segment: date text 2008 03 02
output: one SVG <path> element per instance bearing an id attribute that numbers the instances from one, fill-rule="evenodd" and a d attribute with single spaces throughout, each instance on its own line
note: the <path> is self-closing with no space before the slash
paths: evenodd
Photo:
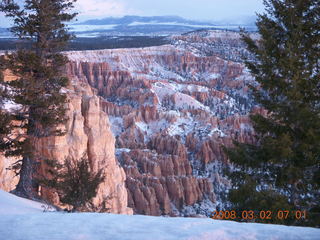
<path id="1" fill-rule="evenodd" d="M 210 217 L 213 219 L 224 220 L 252 220 L 256 219 L 265 220 L 271 220 L 277 218 L 275 219 L 283 220 L 294 217 L 298 220 L 307 218 L 307 212 L 304 210 L 297 210 L 293 211 L 285 210 L 280 210 L 276 212 L 274 212 L 269 210 L 263 211 L 265 210 L 259 211 L 246 210 L 239 212 L 237 212 L 233 210 L 231 211 L 213 211 Z"/>

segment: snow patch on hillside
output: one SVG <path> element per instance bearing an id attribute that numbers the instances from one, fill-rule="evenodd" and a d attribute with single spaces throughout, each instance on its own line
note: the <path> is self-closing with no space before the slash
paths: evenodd
<path id="1" fill-rule="evenodd" d="M 218 134 L 218 136 L 223 137 L 227 136 L 226 135 L 224 132 L 217 128 L 214 128 L 209 134 L 210 138 L 211 137 L 215 134 Z"/>
<path id="2" fill-rule="evenodd" d="M 111 115 L 109 115 L 109 119 L 112 133 L 116 136 L 117 136 L 123 132 L 124 128 L 123 119 L 119 117 L 115 117 Z"/>
<path id="3" fill-rule="evenodd" d="M 114 24 L 111 24 L 107 25 L 70 25 L 70 31 L 72 32 L 76 32 L 93 31 L 109 30 L 113 29 L 119 25 Z"/>
<path id="4" fill-rule="evenodd" d="M 18 111 L 22 108 L 22 105 L 15 103 L 12 101 L 5 100 L 4 102 L 3 100 L 3 104 L 2 109 L 9 112 Z"/>
<path id="5" fill-rule="evenodd" d="M 191 91 L 193 90 L 197 90 L 200 92 L 207 92 L 209 88 L 199 86 L 191 85 L 189 85 L 191 86 L 172 83 L 160 82 L 158 82 L 153 85 L 152 89 L 156 94 L 156 95 L 160 101 L 163 101 L 166 96 L 173 96 L 175 107 L 179 109 L 201 109 L 206 111 L 210 111 L 210 108 L 204 105 L 191 96 L 188 95 L 180 92 L 180 91 L 187 90 Z"/>
<path id="6" fill-rule="evenodd" d="M 174 95 L 174 98 L 176 107 L 180 108 L 181 109 L 201 109 L 209 112 L 210 110 L 210 108 L 206 106 L 205 106 L 194 98 L 188 95 L 178 92 Z"/>
<path id="7" fill-rule="evenodd" d="M 213 28 L 216 26 L 210 25 L 203 25 L 191 24 L 175 22 L 158 22 L 154 21 L 148 22 L 140 22 L 136 21 L 131 23 L 127 25 L 130 26 L 135 26 L 152 25 L 162 25 L 177 26 L 181 26 L 197 28 Z"/>

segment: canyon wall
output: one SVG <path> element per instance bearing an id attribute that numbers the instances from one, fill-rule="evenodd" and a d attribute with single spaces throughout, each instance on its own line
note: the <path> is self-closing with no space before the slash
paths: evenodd
<path id="1" fill-rule="evenodd" d="M 36 144 L 36 152 L 40 153 L 42 159 L 55 159 L 62 163 L 66 158 L 78 160 L 85 156 L 89 159 L 92 170 L 97 171 L 100 169 L 104 169 L 105 181 L 99 185 L 97 196 L 93 199 L 93 204 L 96 210 L 105 209 L 112 213 L 125 214 L 132 214 L 132 209 L 128 207 L 128 199 L 127 190 L 125 186 L 126 175 L 123 169 L 118 163 L 115 157 L 115 139 L 110 129 L 110 125 L 107 114 L 101 110 L 100 99 L 90 86 L 73 78 L 70 87 L 62 90 L 68 95 L 68 110 L 67 115 L 69 119 L 65 129 L 67 133 L 65 136 L 42 138 Z M 0 188 L 9 191 L 14 189 L 19 177 L 14 178 L 13 172 L 6 169 L 15 161 L 0 155 Z M 58 195 L 46 189 L 42 189 L 42 196 L 57 205 L 60 205 Z M 43 175 L 47 178 L 46 164 L 42 162 L 39 171 Z"/>
<path id="2" fill-rule="evenodd" d="M 125 182 L 126 176 L 122 167 L 120 167 L 115 157 L 115 139 L 110 129 L 110 125 L 107 114 L 101 110 L 100 99 L 92 89 L 86 84 L 81 82 L 76 79 L 72 78 L 72 86 L 65 90 L 69 99 L 67 116 L 69 117 L 69 121 L 66 127 L 66 136 L 43 138 L 36 144 L 37 151 L 41 153 L 42 157 L 49 159 L 55 159 L 62 161 L 67 158 L 78 160 L 83 156 L 87 156 L 90 162 L 92 170 L 96 172 L 100 169 L 104 169 L 105 181 L 99 185 L 97 196 L 93 200 L 94 205 L 97 209 L 102 208 L 108 209 L 112 213 L 131 214 L 132 210 L 127 207 L 127 191 L 125 187 Z M 44 190 L 43 194 L 48 198 L 59 204 L 59 199 L 53 194 Z M 43 165 L 43 169 L 47 166 Z"/>
<path id="3" fill-rule="evenodd" d="M 6 158 L 4 155 L 0 154 L 0 189 L 1 189 L 5 191 L 10 191 L 14 189 L 17 184 L 19 180 L 19 176 L 18 178 L 13 171 L 9 169 L 12 164 L 13 163 L 17 161 L 19 159 L 10 158 Z"/>

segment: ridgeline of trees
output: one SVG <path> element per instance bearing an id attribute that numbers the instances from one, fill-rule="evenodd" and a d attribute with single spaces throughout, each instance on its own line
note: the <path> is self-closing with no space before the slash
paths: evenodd
<path id="1" fill-rule="evenodd" d="M 243 39 L 248 49 L 256 59 L 252 61 L 246 61 L 246 65 L 249 69 L 260 87 L 251 87 L 255 100 L 269 113 L 265 116 L 259 115 L 250 115 L 257 135 L 257 143 L 253 145 L 236 142 L 234 148 L 225 150 L 234 166 L 233 170 L 229 171 L 229 175 L 232 181 L 232 188 L 228 195 L 233 207 L 238 212 L 249 210 L 254 210 L 256 215 L 261 211 L 272 211 L 272 219 L 259 219 L 255 221 L 303 225 L 320 226 L 320 111 L 320 2 L 316 0 L 265 0 L 266 13 L 258 16 L 257 25 L 261 37 L 260 41 L 253 41 L 247 34 L 243 33 Z M 306 211 L 307 218 L 297 219 L 291 211 L 296 210 Z M 277 212 L 289 209 L 290 213 L 287 218 L 277 219 Z"/>
<path id="2" fill-rule="evenodd" d="M 86 38 L 77 38 L 69 42 L 64 49 L 65 50 L 73 51 L 82 50 L 93 50 L 106 49 L 129 48 L 139 48 L 144 47 L 159 46 L 169 44 L 169 40 L 165 37 L 161 36 L 120 36 L 118 37 L 108 37 Z M 28 42 L 18 39 L 0 39 L 0 50 L 13 50 L 20 47 L 26 48 L 30 48 L 32 44 Z"/>

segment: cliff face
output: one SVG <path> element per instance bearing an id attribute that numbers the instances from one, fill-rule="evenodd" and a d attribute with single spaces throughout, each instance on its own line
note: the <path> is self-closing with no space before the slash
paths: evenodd
<path id="1" fill-rule="evenodd" d="M 77 81 L 73 78 L 73 84 L 71 88 L 66 90 L 69 98 L 68 109 L 68 113 L 69 121 L 66 128 L 67 134 L 61 137 L 50 137 L 45 139 L 41 139 L 37 144 L 38 150 L 44 158 L 55 159 L 62 161 L 67 158 L 76 159 L 80 159 L 82 156 L 87 155 L 93 170 L 97 171 L 104 168 L 105 176 L 105 181 L 99 187 L 97 196 L 94 200 L 94 205 L 98 208 L 104 207 L 110 209 L 111 213 L 131 214 L 132 210 L 127 207 L 127 191 L 125 187 L 125 182 L 126 176 L 124 170 L 119 165 L 115 158 L 115 139 L 111 131 L 108 116 L 101 110 L 100 99 L 92 90 L 88 85 Z M 55 195 L 43 189 L 43 194 L 57 203 L 59 200 Z"/>
<path id="2" fill-rule="evenodd" d="M 97 196 L 93 201 L 94 205 L 97 209 L 108 208 L 111 213 L 128 214 L 132 214 L 132 209 L 128 208 L 128 201 L 127 190 L 125 186 L 126 175 L 122 167 L 120 167 L 115 157 L 115 139 L 110 129 L 110 124 L 107 115 L 101 109 L 100 99 L 88 84 L 82 83 L 76 79 L 72 79 L 72 85 L 69 89 L 65 89 L 69 100 L 68 105 L 68 111 L 67 115 L 69 119 L 66 129 L 67 135 L 60 137 L 50 137 L 39 140 L 36 144 L 36 152 L 40 153 L 43 159 L 55 159 L 61 162 L 66 158 L 79 159 L 86 154 L 91 164 L 93 170 L 104 169 L 105 177 L 105 181 L 99 187 Z M 13 172 L 5 169 L 15 160 L 6 158 L 0 155 L 0 188 L 8 191 L 13 190 L 19 178 L 13 178 Z M 58 205 L 60 204 L 57 195 L 45 189 L 42 189 L 43 196 Z M 46 166 L 43 162 L 39 170 L 45 177 L 46 171 L 44 171 Z"/>
<path id="3" fill-rule="evenodd" d="M 17 184 L 19 180 L 19 178 L 15 176 L 14 172 L 8 169 L 9 167 L 10 169 L 11 164 L 17 161 L 19 159 L 7 158 L 0 154 L 0 189 L 2 189 L 6 191 L 10 191 L 14 189 Z"/>
<path id="4" fill-rule="evenodd" d="M 172 45 L 139 49 L 127 49 L 71 52 L 67 54 L 72 61 L 68 67 L 68 74 L 94 87 L 104 100 L 101 104 L 102 109 L 109 115 L 112 130 L 116 138 L 116 154 L 127 175 L 126 186 L 129 193 L 128 200 L 135 213 L 154 215 L 194 215 L 215 207 L 223 202 L 223 197 L 229 184 L 221 172 L 221 166 L 228 163 L 221 146 L 232 146 L 232 139 L 253 143 L 253 130 L 247 115 L 252 111 L 258 111 L 248 94 L 247 83 L 254 83 L 241 61 L 241 54 L 245 52 L 238 33 L 230 35 L 223 33 L 214 32 L 204 34 L 198 33 L 172 38 Z"/>

